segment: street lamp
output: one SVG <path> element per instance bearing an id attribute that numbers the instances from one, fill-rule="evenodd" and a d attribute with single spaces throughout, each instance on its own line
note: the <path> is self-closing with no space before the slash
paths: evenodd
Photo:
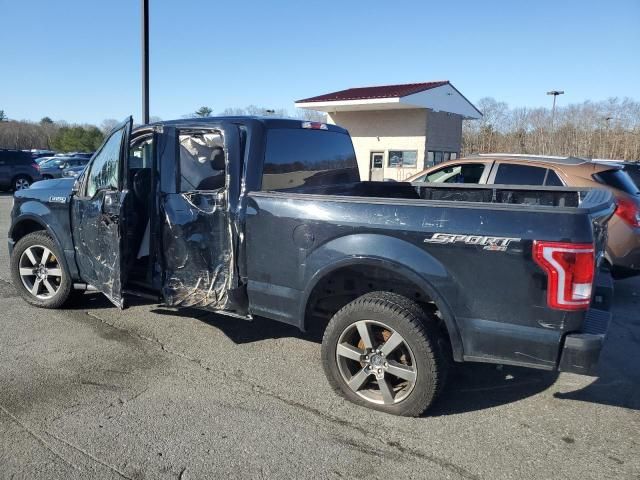
<path id="1" fill-rule="evenodd" d="M 554 90 L 547 92 L 547 95 L 552 95 L 553 97 L 552 113 L 551 126 L 551 130 L 552 142 L 550 142 L 549 149 L 551 154 L 552 145 L 555 135 L 554 136 L 555 131 L 554 127 L 555 119 L 555 117 L 556 97 L 565 93 L 564 91 Z"/>
<path id="2" fill-rule="evenodd" d="M 552 115 L 552 131 L 554 126 L 555 113 L 556 101 L 556 97 L 565 93 L 564 91 L 553 90 L 548 92 L 547 91 L 547 95 L 551 95 L 553 96 Z"/>

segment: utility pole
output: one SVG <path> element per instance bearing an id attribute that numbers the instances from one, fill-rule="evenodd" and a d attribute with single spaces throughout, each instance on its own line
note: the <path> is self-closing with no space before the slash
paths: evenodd
<path id="1" fill-rule="evenodd" d="M 148 0 L 141 0 L 142 38 L 142 124 L 149 124 L 149 29 L 149 17 Z"/>
<path id="2" fill-rule="evenodd" d="M 553 97 L 552 111 L 551 128 L 551 138 L 552 142 L 550 142 L 549 149 L 551 151 L 553 141 L 555 137 L 555 117 L 556 101 L 556 97 L 565 93 L 564 91 L 554 90 L 547 92 L 547 95 L 552 95 Z"/>

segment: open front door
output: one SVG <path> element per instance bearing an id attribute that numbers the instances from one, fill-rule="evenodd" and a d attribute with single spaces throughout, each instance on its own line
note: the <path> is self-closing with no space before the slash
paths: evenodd
<path id="1" fill-rule="evenodd" d="M 104 294 L 118 307 L 124 308 L 122 292 L 125 277 L 121 266 L 124 255 L 123 246 L 126 228 L 126 217 L 123 213 L 128 194 L 125 181 L 130 133 L 132 128 L 132 118 L 130 117 L 111 132 L 92 159 L 79 182 L 72 198 L 72 229 L 77 262 L 81 277 L 85 282 Z"/>

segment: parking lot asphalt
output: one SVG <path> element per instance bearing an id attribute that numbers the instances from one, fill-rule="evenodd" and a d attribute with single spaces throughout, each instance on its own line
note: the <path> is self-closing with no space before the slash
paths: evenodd
<path id="1" fill-rule="evenodd" d="M 0 478 L 48 479 L 99 478 L 151 479 L 160 478 L 363 478 L 487 479 L 558 478 L 595 479 L 640 477 L 640 278 L 616 282 L 614 315 L 597 378 L 488 365 L 458 365 L 444 393 L 433 410 L 423 418 L 400 418 L 357 407 L 336 396 L 326 382 L 320 364 L 318 334 L 302 334 L 292 327 L 265 320 L 243 321 L 195 310 L 176 311 L 140 302 L 121 312 L 99 294 L 85 294 L 64 310 L 41 310 L 28 305 L 18 297 L 9 279 L 7 241 L 1 240 L 0 255 Z M 0 232 L 8 232 L 11 195 L 0 196 Z"/>

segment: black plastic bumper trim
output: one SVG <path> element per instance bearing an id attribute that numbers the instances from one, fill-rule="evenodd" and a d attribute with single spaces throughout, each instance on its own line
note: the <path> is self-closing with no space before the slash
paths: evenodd
<path id="1" fill-rule="evenodd" d="M 610 312 L 601 310 L 591 309 L 588 313 L 585 322 L 585 331 L 567 334 L 564 343 L 558 368 L 559 371 L 587 375 L 595 375 L 597 365 L 601 351 L 605 341 L 607 328 L 612 316 Z"/>

